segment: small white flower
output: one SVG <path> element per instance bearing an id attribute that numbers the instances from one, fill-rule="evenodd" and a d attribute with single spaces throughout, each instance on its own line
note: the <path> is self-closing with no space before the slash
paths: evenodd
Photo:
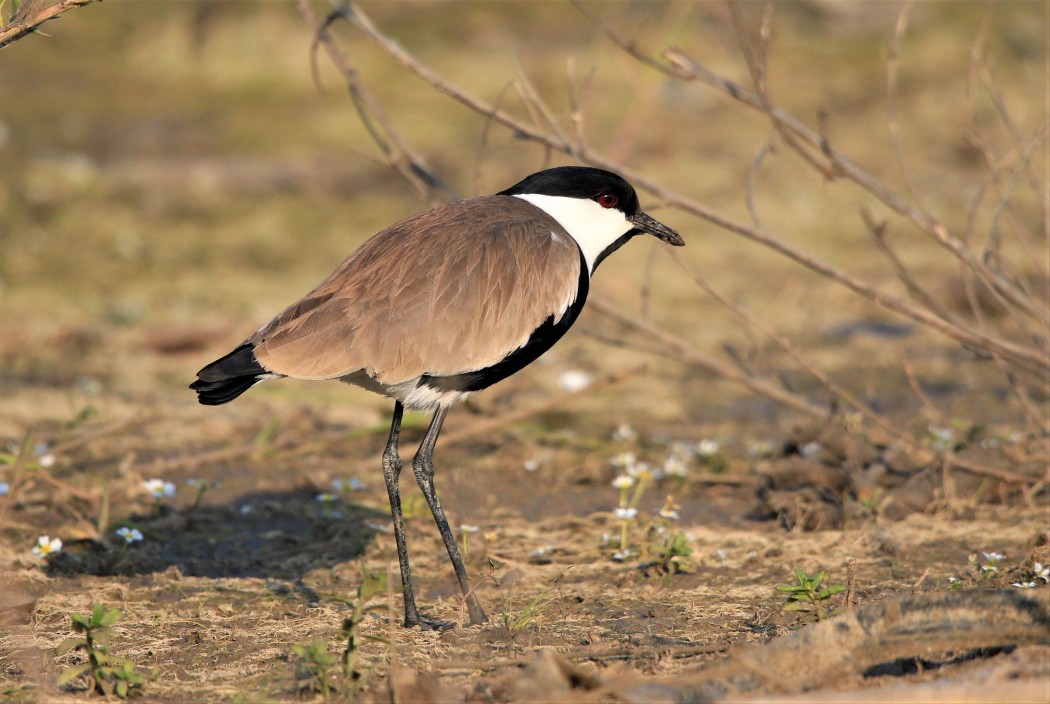
<path id="1" fill-rule="evenodd" d="M 0 482 L 0 496 L 5 496 L 9 494 L 10 488 L 8 482 Z"/>
<path id="2" fill-rule="evenodd" d="M 250 515 L 253 511 L 253 507 L 249 504 L 245 504 L 239 507 L 239 511 L 240 515 L 245 516 Z"/>
<path id="3" fill-rule="evenodd" d="M 623 441 L 621 442 L 633 441 L 637 439 L 637 433 L 633 427 L 628 424 L 624 423 L 617 427 L 612 436 L 613 441 Z"/>
<path id="4" fill-rule="evenodd" d="M 466 524 L 462 524 L 458 527 L 461 533 L 475 533 L 479 532 L 480 528 L 478 526 Z"/>
<path id="5" fill-rule="evenodd" d="M 585 372 L 578 370 L 567 370 L 559 375 L 558 381 L 561 388 L 567 391 L 573 392 L 582 390 L 588 387 L 592 382 L 590 375 Z"/>
<path id="6" fill-rule="evenodd" d="M 727 558 L 727 554 L 724 549 L 718 548 L 720 549 L 716 549 L 715 554 L 719 561 L 724 562 Z"/>
<path id="7" fill-rule="evenodd" d="M 613 457 L 610 461 L 611 465 L 621 468 L 628 468 L 633 466 L 636 464 L 637 460 L 635 453 L 631 452 L 623 452 Z"/>
<path id="8" fill-rule="evenodd" d="M 546 545 L 537 548 L 529 553 L 529 557 L 534 558 L 542 558 L 546 556 L 553 551 L 554 547 L 550 545 Z"/>
<path id="9" fill-rule="evenodd" d="M 983 572 L 987 573 L 991 573 L 998 572 L 998 567 L 991 565 L 981 565 L 980 568 Z"/>
<path id="10" fill-rule="evenodd" d="M 138 529 L 125 527 L 117 529 L 116 534 L 122 538 L 128 544 L 141 541 L 144 539 L 142 534 Z"/>
<path id="11" fill-rule="evenodd" d="M 932 444 L 935 450 L 942 451 L 950 450 L 954 446 L 955 438 L 955 431 L 949 427 L 937 426 L 932 424 L 927 427 L 932 440 Z"/>
<path id="12" fill-rule="evenodd" d="M 331 503 L 337 501 L 338 497 L 334 494 L 325 492 L 327 493 L 321 493 L 316 495 L 315 498 L 316 501 L 322 503 Z"/>
<path id="13" fill-rule="evenodd" d="M 618 489 L 627 489 L 634 485 L 635 479 L 628 475 L 619 475 L 612 481 L 612 486 Z"/>
<path id="14" fill-rule="evenodd" d="M 959 582 L 958 578 L 954 576 L 948 576 L 947 580 L 950 584 L 954 584 Z"/>
<path id="15" fill-rule="evenodd" d="M 807 459 L 813 459 L 817 457 L 822 453 L 823 449 L 820 443 L 816 442 L 808 442 L 800 448 L 800 454 Z"/>
<path id="16" fill-rule="evenodd" d="M 32 554 L 37 557 L 43 559 L 50 555 L 61 551 L 63 543 L 59 538 L 51 538 L 46 535 L 38 537 L 37 545 L 32 548 Z"/>
<path id="17" fill-rule="evenodd" d="M 1001 553 L 993 552 L 983 552 L 983 557 L 987 560 L 992 562 L 996 562 L 1001 561 L 1006 559 L 1006 555 Z"/>
<path id="18" fill-rule="evenodd" d="M 703 439 L 698 442 L 696 447 L 698 455 L 702 458 L 707 459 L 717 454 L 720 448 L 720 443 L 714 439 Z"/>
<path id="19" fill-rule="evenodd" d="M 671 455 L 665 459 L 663 466 L 663 472 L 669 476 L 684 477 L 688 475 L 688 468 L 685 462 L 679 457 L 675 455 Z"/>
<path id="20" fill-rule="evenodd" d="M 1025 589 L 1029 589 L 1034 588 L 1038 585 L 1036 581 L 1032 581 L 1028 582 L 1024 582 L 1014 583 L 1011 585 L 1016 588 Z"/>
<path id="21" fill-rule="evenodd" d="M 1050 567 L 1045 566 L 1038 562 L 1033 565 L 1034 576 L 1032 577 L 1041 579 L 1045 582 L 1050 582 Z"/>
<path id="22" fill-rule="evenodd" d="M 628 549 L 621 550 L 617 552 L 612 555 L 612 559 L 615 561 L 622 562 L 627 560 L 636 555 L 636 551 L 630 548 L 626 548 Z"/>
<path id="23" fill-rule="evenodd" d="M 50 451 L 50 446 L 45 443 L 39 443 L 34 448 L 34 455 L 37 457 L 36 461 L 41 467 L 48 468 L 55 464 L 55 457 Z"/>
<path id="24" fill-rule="evenodd" d="M 638 510 L 635 508 L 631 508 L 617 507 L 614 512 L 617 517 L 622 520 L 630 520 L 637 516 Z"/>
<path id="25" fill-rule="evenodd" d="M 625 468 L 626 473 L 640 481 L 644 480 L 659 479 L 660 475 L 651 465 L 645 462 L 638 462 Z"/>
<path id="26" fill-rule="evenodd" d="M 376 522 L 368 523 L 368 528 L 376 532 L 387 534 L 391 533 L 392 531 L 390 527 L 384 524 L 374 523 Z"/>
<path id="27" fill-rule="evenodd" d="M 523 466 L 524 470 L 528 472 L 536 472 L 540 468 L 540 464 L 539 460 L 533 458 L 524 461 Z"/>
<path id="28" fill-rule="evenodd" d="M 144 489 L 157 499 L 174 496 L 176 492 L 176 488 L 174 484 L 160 479 L 154 478 L 143 482 L 142 485 Z"/>
<path id="29" fill-rule="evenodd" d="M 662 508 L 659 513 L 660 517 L 670 520 L 674 520 L 676 521 L 680 519 L 680 516 L 678 511 L 674 509 L 666 508 Z"/>

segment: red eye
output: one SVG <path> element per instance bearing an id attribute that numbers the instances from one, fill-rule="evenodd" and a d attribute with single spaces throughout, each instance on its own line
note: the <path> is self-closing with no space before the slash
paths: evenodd
<path id="1" fill-rule="evenodd" d="M 604 208 L 613 208 L 618 202 L 618 195 L 611 193 L 605 193 L 596 198 L 597 202 Z"/>

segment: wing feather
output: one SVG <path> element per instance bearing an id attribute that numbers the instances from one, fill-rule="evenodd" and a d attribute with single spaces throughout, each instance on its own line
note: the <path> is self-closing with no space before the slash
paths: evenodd
<path id="1" fill-rule="evenodd" d="M 286 309 L 249 338 L 259 362 L 269 371 L 299 378 L 318 379 L 342 377 L 363 370 L 383 384 L 398 384 L 425 375 L 442 376 L 478 370 L 495 364 L 524 344 L 534 330 L 574 298 L 580 273 L 579 248 L 557 222 L 539 208 L 511 196 L 490 196 L 445 205 L 397 224 L 371 238 L 306 297 Z M 481 222 L 479 211 L 488 216 Z"/>

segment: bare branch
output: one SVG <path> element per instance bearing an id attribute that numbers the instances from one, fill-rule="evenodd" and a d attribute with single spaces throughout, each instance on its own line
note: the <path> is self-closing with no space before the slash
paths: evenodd
<path id="1" fill-rule="evenodd" d="M 895 155 L 908 189 L 914 199 L 918 202 L 919 196 L 914 181 L 900 134 L 896 111 L 896 104 L 898 91 L 899 61 L 902 41 L 908 25 L 913 4 L 912 0 L 909 0 L 902 5 L 896 24 L 892 40 L 890 44 L 887 61 L 887 101 L 886 105 L 887 115 L 887 124 L 894 150 Z"/>
<path id="2" fill-rule="evenodd" d="M 0 49 L 36 31 L 39 26 L 45 22 L 57 18 L 62 14 L 76 7 L 84 6 L 100 0 L 59 0 L 51 4 L 47 4 L 39 0 L 35 1 L 31 0 L 26 3 L 13 15 L 8 23 L 0 28 Z"/>
<path id="3" fill-rule="evenodd" d="M 871 174 L 829 144 L 825 138 L 789 114 L 775 107 L 766 110 L 764 98 L 748 91 L 719 76 L 678 49 L 670 48 L 663 53 L 673 70 L 668 73 L 684 80 L 695 80 L 719 89 L 737 101 L 768 114 L 776 125 L 825 154 L 831 162 L 832 172 L 850 179 L 872 194 L 892 210 L 905 217 L 918 228 L 950 251 L 991 285 L 1001 290 L 1008 299 L 1021 310 L 1040 321 L 1050 325 L 1050 310 L 1040 305 L 1001 273 L 990 268 L 943 225 L 931 215 L 914 206 L 901 196 L 887 187 Z M 808 156 L 808 150 L 799 153 Z"/>
<path id="4" fill-rule="evenodd" d="M 668 346 L 678 354 L 680 360 L 703 369 L 715 375 L 741 385 L 756 393 L 811 417 L 823 419 L 827 418 L 831 412 L 829 408 L 817 405 L 802 397 L 762 379 L 749 376 L 743 372 L 710 357 L 693 348 L 688 342 L 652 322 L 630 314 L 624 311 L 622 306 L 612 304 L 601 296 L 591 296 L 588 300 L 589 307 L 606 316 L 638 330 Z"/>
<path id="5" fill-rule="evenodd" d="M 427 166 L 423 157 L 416 152 L 401 135 L 379 102 L 361 81 L 359 75 L 336 42 L 332 40 L 329 30 L 333 23 L 342 19 L 352 19 L 355 10 L 347 4 L 337 5 L 322 23 L 318 23 L 308 0 L 295 0 L 296 7 L 309 25 L 317 27 L 311 49 L 312 56 L 319 45 L 323 46 L 331 59 L 344 78 L 356 110 L 373 140 L 386 157 L 389 164 L 405 177 L 423 198 L 431 201 L 435 199 L 434 191 L 440 191 L 447 197 L 456 197 L 454 190 Z M 316 63 L 312 61 L 315 78 L 317 82 Z"/>

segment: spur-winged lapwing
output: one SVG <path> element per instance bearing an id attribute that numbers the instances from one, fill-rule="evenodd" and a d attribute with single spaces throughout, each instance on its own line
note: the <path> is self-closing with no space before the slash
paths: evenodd
<path id="1" fill-rule="evenodd" d="M 398 485 L 402 465 L 397 448 L 404 407 L 434 411 L 411 468 L 432 512 L 466 599 L 472 625 L 486 618 L 471 590 L 458 548 L 434 489 L 432 455 L 449 406 L 517 372 L 548 350 L 576 320 L 586 300 L 591 275 L 601 262 L 635 235 L 647 232 L 676 247 L 685 244 L 679 234 L 641 211 L 635 190 L 623 178 L 604 170 L 586 167 L 560 167 L 537 172 L 499 194 L 448 203 L 400 222 L 370 238 L 313 291 L 281 312 L 230 353 L 203 368 L 192 385 L 202 405 L 226 404 L 260 381 L 285 377 L 342 380 L 395 399 L 391 431 L 382 459 L 404 589 L 405 626 L 422 624 L 414 599 Z"/>

